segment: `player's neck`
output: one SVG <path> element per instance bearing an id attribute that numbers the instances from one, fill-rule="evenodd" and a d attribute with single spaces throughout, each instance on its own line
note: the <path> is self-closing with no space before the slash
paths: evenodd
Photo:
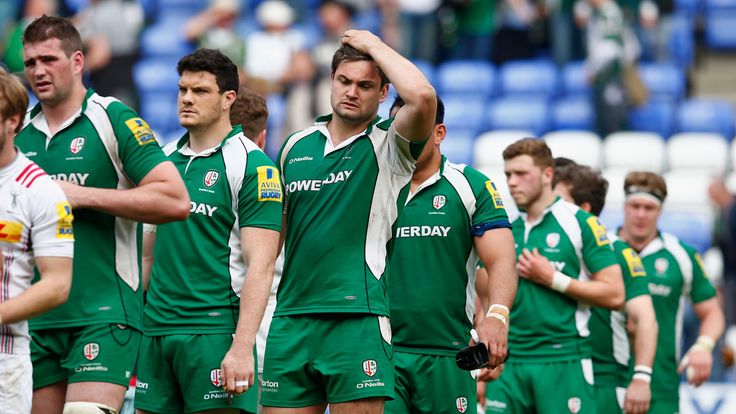
<path id="1" fill-rule="evenodd" d="M 0 169 L 4 168 L 11 164 L 15 160 L 17 153 L 13 144 L 13 135 L 8 136 L 5 144 L 0 150 Z"/>
<path id="2" fill-rule="evenodd" d="M 74 88 L 68 97 L 59 103 L 51 104 L 41 102 L 41 107 L 50 131 L 52 134 L 56 134 L 63 123 L 69 119 L 73 115 L 80 110 L 83 104 L 87 91 L 81 84 Z"/>
<path id="3" fill-rule="evenodd" d="M 370 119 L 361 123 L 356 123 L 344 122 L 346 121 L 333 113 L 333 117 L 327 124 L 327 129 L 330 135 L 329 139 L 331 139 L 333 146 L 337 146 L 349 138 L 366 130 L 374 118 Z"/>
<path id="4" fill-rule="evenodd" d="M 435 150 L 426 160 L 422 160 L 417 162 L 415 171 L 412 176 L 411 185 L 411 191 L 414 192 L 417 188 L 440 170 L 442 159 L 441 151 Z"/>
<path id="5" fill-rule="evenodd" d="M 527 218 L 527 222 L 533 222 L 539 219 L 547 208 L 553 203 L 556 197 L 551 188 L 547 186 L 542 189 L 539 197 L 526 208 Z"/>
<path id="6" fill-rule="evenodd" d="M 231 132 L 232 128 L 228 117 L 223 117 L 216 121 L 215 123 L 202 128 L 195 128 L 189 129 L 189 148 L 196 153 L 199 153 L 219 145 L 227 135 Z"/>
<path id="7" fill-rule="evenodd" d="M 658 233 L 656 230 L 649 235 L 645 237 L 640 238 L 634 237 L 628 232 L 627 232 L 625 227 L 622 227 L 619 232 L 619 237 L 636 251 L 640 252 L 651 242 L 658 237 Z"/>

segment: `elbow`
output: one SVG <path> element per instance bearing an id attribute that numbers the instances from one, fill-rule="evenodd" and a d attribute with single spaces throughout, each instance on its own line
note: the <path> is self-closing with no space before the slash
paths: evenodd
<path id="1" fill-rule="evenodd" d="M 188 195 L 185 200 L 181 200 L 177 201 L 176 206 L 173 206 L 171 212 L 170 221 L 178 221 L 185 220 L 189 217 L 190 213 L 190 203 Z"/>
<path id="2" fill-rule="evenodd" d="M 607 295 L 604 306 L 605 307 L 612 310 L 620 310 L 624 306 L 625 302 L 625 293 L 622 286 L 619 286 Z"/>
<path id="3" fill-rule="evenodd" d="M 49 301 L 52 307 L 57 307 L 63 305 L 67 300 L 70 294 L 71 286 L 71 277 L 69 277 L 68 280 L 58 283 L 52 291 L 52 295 Z"/>

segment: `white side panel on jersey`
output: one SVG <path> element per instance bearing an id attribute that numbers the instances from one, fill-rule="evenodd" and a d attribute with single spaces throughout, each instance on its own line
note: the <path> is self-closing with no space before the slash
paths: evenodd
<path id="1" fill-rule="evenodd" d="M 675 236 L 667 233 L 662 233 L 662 238 L 664 242 L 664 246 L 674 257 L 678 264 L 683 278 L 683 287 L 682 296 L 685 297 L 689 296 L 692 287 L 693 273 L 693 264 L 687 252 Z"/>
<path id="2" fill-rule="evenodd" d="M 625 326 L 626 322 L 626 316 L 620 311 L 610 311 L 610 325 L 612 329 L 612 342 L 614 359 L 621 365 L 628 366 L 630 358 L 630 347 L 628 337 Z"/>
<path id="3" fill-rule="evenodd" d="M 258 147 L 245 137 L 242 132 L 228 140 L 222 148 L 222 154 L 225 167 L 225 172 L 229 185 L 231 193 L 231 209 L 234 216 L 233 225 L 229 233 L 229 238 L 228 242 L 229 250 L 229 268 L 231 287 L 236 295 L 240 297 L 247 271 L 247 268 L 243 259 L 240 232 L 238 208 L 239 200 L 239 192 L 242 187 L 247 165 L 248 153 L 254 150 Z"/>
<path id="4" fill-rule="evenodd" d="M 580 266 L 580 270 L 578 276 L 578 281 L 589 281 L 589 273 L 583 259 L 582 250 L 583 246 L 582 231 L 581 226 L 576 216 L 576 212 L 580 209 L 575 205 L 564 201 L 555 203 L 551 208 L 551 212 L 569 240 L 572 244 L 578 258 Z M 575 314 L 576 324 L 578 332 L 581 337 L 585 337 L 589 336 L 588 322 L 591 315 L 590 307 L 582 302 L 578 302 L 577 310 Z"/>
<path id="5" fill-rule="evenodd" d="M 138 255 L 137 222 L 119 217 L 115 217 L 115 249 L 116 271 L 123 281 L 135 291 L 137 291 L 140 283 L 140 270 L 138 266 Z M 128 189 L 133 188 L 133 184 L 123 171 L 123 167 L 118 150 L 118 141 L 108 115 L 105 110 L 110 103 L 117 101 L 113 98 L 103 98 L 96 94 L 89 99 L 85 113 L 97 132 L 115 169 L 118 179 L 117 189 Z"/>
<path id="6" fill-rule="evenodd" d="M 461 173 L 465 166 L 446 162 L 443 173 L 448 181 L 457 192 L 461 199 L 465 208 L 470 223 L 472 226 L 477 201 L 467 178 Z M 478 255 L 474 245 L 466 261 L 466 273 L 468 276 L 466 288 L 466 304 L 465 309 L 467 318 L 472 324 L 475 313 L 475 271 L 478 260 Z"/>
<path id="7" fill-rule="evenodd" d="M 368 226 L 366 234 L 365 251 L 366 262 L 374 277 L 380 280 L 385 269 L 387 253 L 386 244 L 391 237 L 391 227 L 398 215 L 396 201 L 399 191 L 411 180 L 411 173 L 404 175 L 398 175 L 394 173 L 394 161 L 386 155 L 388 145 L 394 145 L 385 141 L 393 138 L 378 128 L 373 128 L 370 138 L 373 147 L 378 168 L 368 220 Z"/>

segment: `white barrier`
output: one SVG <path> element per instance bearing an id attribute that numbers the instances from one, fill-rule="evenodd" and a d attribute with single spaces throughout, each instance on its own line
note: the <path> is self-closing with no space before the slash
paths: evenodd
<path id="1" fill-rule="evenodd" d="M 736 384 L 714 383 L 710 383 L 697 388 L 682 383 L 680 389 L 680 414 L 731 414 L 736 413 Z"/>

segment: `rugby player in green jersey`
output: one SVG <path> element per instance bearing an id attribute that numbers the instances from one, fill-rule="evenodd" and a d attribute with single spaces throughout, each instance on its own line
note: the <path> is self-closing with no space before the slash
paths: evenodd
<path id="1" fill-rule="evenodd" d="M 650 405 L 651 395 L 650 386 L 653 362 L 657 346 L 657 323 L 648 287 L 648 279 L 640 258 L 636 252 L 612 233 L 608 233 L 623 275 L 626 294 L 626 301 L 622 310 L 616 311 L 597 307 L 593 308 L 589 324 L 593 354 L 593 363 L 598 414 L 623 412 L 641 414 L 646 413 Z M 554 191 L 564 199 L 599 217 L 604 205 L 609 183 L 599 173 L 589 167 L 571 163 L 562 167 L 555 166 Z M 631 330 L 633 345 L 628 342 L 627 323 Z M 632 361 L 635 369 L 632 377 L 630 370 Z M 630 358 L 632 349 L 634 359 Z"/>
<path id="2" fill-rule="evenodd" d="M 135 404 L 139 413 L 236 413 L 246 409 L 255 410 L 255 368 L 254 351 L 256 334 L 269 296 L 275 261 L 278 254 L 282 209 L 282 194 L 278 170 L 254 142 L 245 137 L 240 126 L 231 126 L 229 111 L 236 99 L 239 81 L 236 65 L 216 49 L 199 49 L 178 62 L 179 84 L 178 104 L 180 124 L 189 131 L 181 138 L 163 148 L 184 179 L 191 198 L 192 214 L 188 220 L 157 226 L 156 230 L 147 232 L 147 237 L 156 237 L 147 301 L 144 310 L 144 329 L 139 362 Z"/>
<path id="3" fill-rule="evenodd" d="M 515 269 L 515 256 L 510 224 L 495 184 L 482 174 L 469 166 L 452 163 L 441 154 L 440 147 L 445 137 L 444 106 L 439 98 L 433 134 L 418 161 L 411 183 L 400 192 L 397 204 L 399 215 L 394 225 L 391 256 L 387 276 L 394 347 L 394 360 L 396 375 L 396 394 L 393 400 L 386 403 L 385 412 L 394 414 L 423 413 L 476 413 L 476 383 L 470 372 L 458 369 L 454 355 L 470 342 L 470 332 L 475 314 L 475 265 L 480 258 L 491 272 L 487 287 L 491 304 L 486 318 L 475 328 L 479 331 L 488 332 L 501 349 L 490 353 L 504 355 L 508 330 L 508 308 L 512 303 L 518 281 Z M 398 96 L 391 108 L 392 115 L 405 104 Z M 419 261 L 415 259 L 424 252 L 438 252 Z M 496 360 L 491 363 L 497 366 L 503 360 Z"/>
<path id="4" fill-rule="evenodd" d="M 670 414 L 679 412 L 679 373 L 685 372 L 688 382 L 697 387 L 709 378 L 713 364 L 712 350 L 724 330 L 724 316 L 716 298 L 716 291 L 707 277 L 700 256 L 697 251 L 673 235 L 660 231 L 657 225 L 667 193 L 666 183 L 661 176 L 650 172 L 631 172 L 625 177 L 624 188 L 626 196 L 624 206 L 624 222 L 618 233 L 619 237 L 639 253 L 649 279 L 649 288 L 659 328 L 657 349 L 651 379 L 652 400 L 649 413 Z M 685 300 L 690 300 L 700 324 L 699 336 L 693 346 L 680 358 L 681 337 Z"/>
<path id="5" fill-rule="evenodd" d="M 16 137 L 16 144 L 24 154 L 47 172 L 63 189 L 74 211 L 75 248 L 72 287 L 68 301 L 63 305 L 31 321 L 34 394 L 33 413 L 90 413 L 115 412 L 120 408 L 132 374 L 141 337 L 143 300 L 141 284 L 138 222 L 162 223 L 186 218 L 189 213 L 189 199 L 181 177 L 164 155 L 147 123 L 132 110 L 114 98 L 100 96 L 84 86 L 82 80 L 85 62 L 80 35 L 68 19 L 44 16 L 35 20 L 24 30 L 23 43 L 25 74 L 39 102 L 27 115 L 25 128 Z"/>
<path id="6" fill-rule="evenodd" d="M 527 138 L 510 145 L 503 152 L 507 181 L 512 197 L 520 209 L 520 216 L 512 225 L 518 259 L 519 285 L 510 316 L 509 341 L 510 357 L 501 376 L 487 386 L 487 413 L 528 413 L 595 412 L 592 366 L 588 324 L 591 306 L 602 306 L 615 310 L 624 304 L 624 289 L 620 268 L 606 235 L 606 231 L 597 218 L 556 196 L 551 189 L 555 163 L 550 150 L 543 140 Z"/>
<path id="7" fill-rule="evenodd" d="M 401 189 L 410 181 L 415 163 L 432 131 L 436 109 L 436 92 L 418 68 L 368 31 L 347 30 L 342 38 L 342 45 L 333 56 L 331 79 L 332 114 L 318 118 L 314 126 L 295 133 L 285 140 L 277 160 L 283 176 L 285 191 L 285 264 L 266 350 L 261 398 L 265 413 L 322 413 L 328 403 L 332 414 L 383 413 L 384 398 L 392 396 L 394 375 L 390 325 L 384 275 L 387 261 L 387 243 L 391 237 L 391 226 L 397 215 L 396 200 Z M 393 119 L 383 121 L 377 116 L 378 106 L 386 97 L 390 81 L 406 103 Z"/>

